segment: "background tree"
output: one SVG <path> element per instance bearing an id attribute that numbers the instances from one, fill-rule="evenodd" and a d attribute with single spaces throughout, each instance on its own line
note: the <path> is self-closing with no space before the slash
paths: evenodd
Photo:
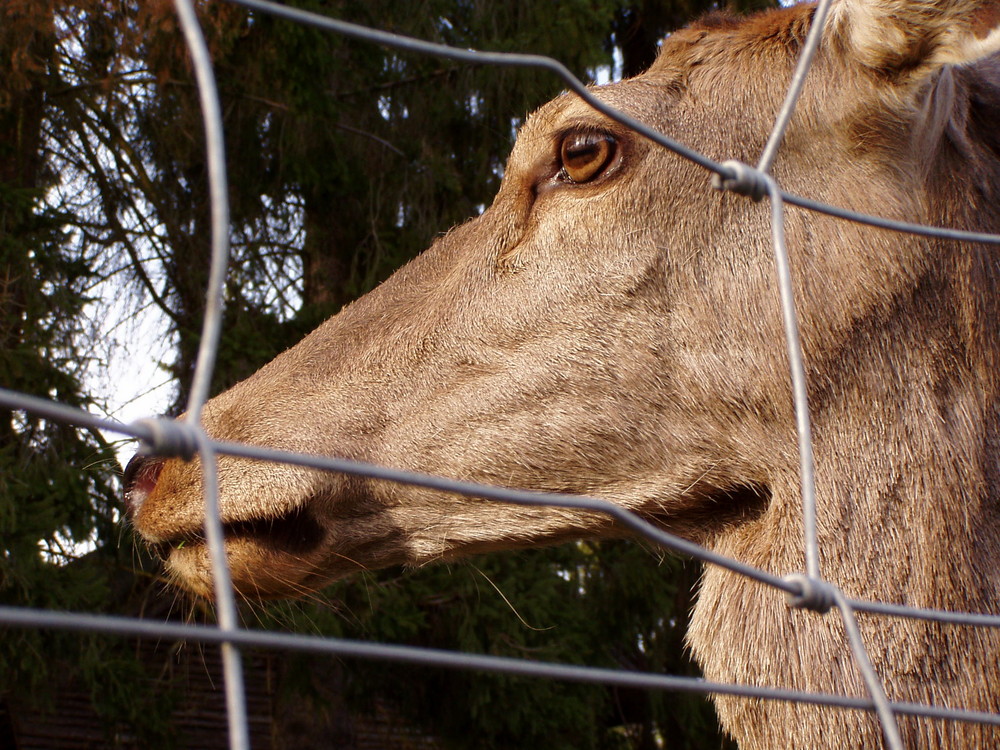
<path id="1" fill-rule="evenodd" d="M 0 58 L 8 63 L 0 82 L 0 386 L 83 408 L 96 408 L 83 377 L 92 356 L 88 345 L 96 334 L 87 312 L 102 260 L 83 238 L 89 227 L 62 186 L 58 155 L 63 121 L 60 104 L 74 100 L 73 86 L 62 73 L 60 55 L 67 31 L 53 3 L 13 0 L 0 9 Z M 0 603 L 56 609 L 103 611 L 113 599 L 118 572 L 131 570 L 130 554 L 115 543 L 121 536 L 115 526 L 117 485 L 113 475 L 114 453 L 101 435 L 32 416 L 0 409 Z M 94 698 L 95 709 L 112 725 L 121 720 L 137 724 L 140 737 L 155 725 L 159 713 L 138 684 L 134 660 L 125 659 L 118 644 L 107 644 L 94 635 L 76 636 L 17 631 L 0 636 L 0 699 L 8 690 L 44 699 L 60 664 L 70 663 L 103 691 Z M 89 553 L 80 544 L 100 545 Z"/>
<path id="2" fill-rule="evenodd" d="M 225 331 L 213 383 L 217 391 L 251 372 L 428 245 L 434 235 L 484 209 L 496 191 L 517 126 L 528 112 L 557 93 L 563 84 L 543 74 L 399 54 L 216 2 L 199 7 L 223 100 L 232 211 L 233 260 L 226 290 Z M 82 367 L 101 332 L 86 321 L 111 296 L 132 301 L 115 314 L 156 309 L 173 343 L 174 411 L 184 404 L 197 349 L 208 269 L 209 213 L 201 114 L 186 51 L 169 2 L 13 0 L 0 9 L 0 58 L 12 63 L 0 83 L 0 386 L 96 407 Z M 309 603 L 254 610 L 249 616 L 313 632 L 508 655 L 675 673 L 693 673 L 681 645 L 697 568 L 634 544 L 601 543 L 484 557 L 462 565 L 368 575 L 332 587 Z M 719 747 L 713 715 L 701 699 L 404 667 L 345 664 L 322 669 L 288 656 L 283 673 L 288 694 L 317 703 L 316 717 L 323 717 L 333 669 L 337 691 L 361 711 L 377 697 L 452 747 Z M 134 610 L 164 597 L 154 569 L 123 581 L 120 571 L 136 569 L 131 543 L 114 527 L 115 481 L 101 436 L 3 412 L 0 416 L 0 600 L 62 608 Z M 701 0 L 563 0 L 556 2 L 333 0 L 295 4 L 355 22 L 457 46 L 551 54 L 584 79 L 617 56 L 626 75 L 648 66 L 664 33 L 714 4 Z M 43 682 L 54 651 L 36 635 L 18 633 L 0 648 L 0 691 Z M 94 663 L 116 664 L 119 682 L 135 667 L 103 657 L 85 662 L 87 649 L 75 635 L 61 652 L 84 674 L 109 679 Z M 123 693 L 105 700 L 116 721 L 140 721 L 146 696 Z M 74 562 L 80 540 L 93 540 L 97 550 Z"/>

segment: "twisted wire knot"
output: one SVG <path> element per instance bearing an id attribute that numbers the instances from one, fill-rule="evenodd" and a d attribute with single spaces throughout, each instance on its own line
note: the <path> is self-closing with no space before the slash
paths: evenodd
<path id="1" fill-rule="evenodd" d="M 730 191 L 749 197 L 757 203 L 768 194 L 768 179 L 766 174 L 742 162 L 734 160 L 730 160 L 722 163 L 724 172 L 714 174 L 712 178 L 712 184 L 715 189 Z"/>
<path id="2" fill-rule="evenodd" d="M 186 461 L 191 460 L 198 451 L 200 434 L 200 429 L 197 425 L 168 418 L 147 418 L 134 421 L 132 425 L 145 431 L 148 435 L 142 438 L 142 452 L 151 455 L 171 457 L 179 457 Z"/>
<path id="3" fill-rule="evenodd" d="M 834 587 L 827 582 L 798 573 L 794 573 L 783 577 L 785 581 L 797 585 L 800 589 L 798 593 L 786 592 L 786 600 L 789 606 L 793 608 L 809 609 L 823 615 L 834 606 Z"/>

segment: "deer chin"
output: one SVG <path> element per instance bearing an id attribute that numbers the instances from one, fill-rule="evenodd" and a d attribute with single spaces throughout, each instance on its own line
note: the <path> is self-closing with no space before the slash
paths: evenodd
<path id="1" fill-rule="evenodd" d="M 308 510 L 296 509 L 282 516 L 249 521 L 223 523 L 225 550 L 233 586 L 243 596 L 260 599 L 280 598 L 301 596 L 319 588 L 334 577 L 326 567 L 327 555 L 326 532 Z M 200 597 L 214 598 L 211 556 L 204 534 L 200 532 L 186 534 L 154 544 L 153 549 L 163 558 L 172 582 Z"/>

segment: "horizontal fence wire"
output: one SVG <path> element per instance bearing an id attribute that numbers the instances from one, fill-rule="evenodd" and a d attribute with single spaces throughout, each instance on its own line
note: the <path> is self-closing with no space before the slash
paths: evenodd
<path id="1" fill-rule="evenodd" d="M 606 500 L 581 496 L 520 490 L 459 480 L 337 457 L 312 455 L 231 442 L 210 440 L 213 451 L 218 454 L 365 477 L 465 496 L 523 505 L 561 507 L 605 514 L 662 547 L 726 569 L 793 595 L 801 593 L 800 585 L 737 560 L 721 555 L 650 524 L 634 513 Z M 165 453 L 181 455 L 187 450 L 193 451 L 195 443 L 183 443 L 189 424 L 166 419 L 145 419 L 126 424 L 42 398 L 0 388 L 0 407 L 27 412 L 55 421 L 128 436 Z M 849 598 L 848 603 L 858 612 L 891 616 L 948 624 L 1000 628 L 1000 614 L 959 612 L 929 608 L 921 608 Z"/>
<path id="2" fill-rule="evenodd" d="M 207 644 L 235 643 L 243 646 L 380 661 L 389 661 L 449 669 L 477 671 L 642 689 L 703 694 L 707 693 L 818 705 L 844 709 L 874 710 L 872 699 L 786 689 L 714 682 L 695 677 L 677 676 L 520 659 L 420 647 L 368 642 L 328 637 L 245 629 L 229 632 L 207 625 L 169 623 L 119 616 L 64 612 L 20 607 L 0 606 L 0 622 L 24 628 L 45 628 L 70 632 L 95 632 L 116 636 L 189 641 Z M 986 712 L 926 705 L 908 702 L 892 702 L 892 711 L 902 715 L 1000 726 L 1000 715 Z"/>
<path id="3" fill-rule="evenodd" d="M 636 514 L 608 501 L 597 498 L 514 489 L 465 481 L 342 458 L 304 454 L 239 443 L 210 440 L 213 451 L 218 454 L 365 477 L 465 496 L 522 505 L 560 507 L 606 514 L 659 546 L 726 569 L 794 596 L 801 593 L 802 585 L 774 575 L 738 560 L 721 555 L 650 524 Z M 145 419 L 126 424 L 42 398 L 0 388 L 0 407 L 26 412 L 55 421 L 128 436 L 149 446 L 165 448 L 170 455 L 176 448 L 183 455 L 186 423 L 165 419 Z M 1000 614 L 959 612 L 930 608 L 923 608 L 848 598 L 850 606 L 858 612 L 957 625 L 1000 628 Z"/>
<path id="4" fill-rule="evenodd" d="M 449 59 L 483 65 L 535 68 L 552 72 L 583 100 L 596 110 L 642 135 L 654 143 L 722 177 L 732 177 L 731 168 L 705 156 L 604 102 L 596 96 L 560 62 L 544 56 L 460 49 L 377 30 L 266 0 L 225 0 L 231 3 L 321 29 L 406 52 L 433 55 Z M 820 213 L 883 229 L 936 238 L 1000 245 L 1000 235 L 936 227 L 872 216 L 801 197 L 783 190 L 780 195 L 785 202 Z"/>
<path id="5" fill-rule="evenodd" d="M 927 226 L 861 214 L 788 193 L 768 174 L 820 39 L 831 0 L 820 0 L 790 87 L 757 169 L 735 162 L 716 162 L 601 101 L 560 63 L 548 57 L 459 49 L 379 31 L 264 0 L 228 0 L 249 9 L 406 52 L 432 55 L 479 65 L 530 67 L 550 71 L 593 108 L 661 146 L 715 174 L 714 186 L 771 202 L 773 241 L 798 432 L 807 575 L 792 574 L 783 578 L 719 554 L 655 527 L 635 514 L 605 500 L 484 485 L 333 457 L 314 456 L 214 440 L 207 436 L 200 423 L 221 330 L 222 294 L 228 255 L 228 213 L 222 124 L 212 70 L 190 0 L 176 0 L 182 30 L 192 54 L 205 122 L 212 210 L 212 253 L 208 302 L 186 421 L 148 419 L 125 425 L 58 403 L 0 388 L 0 406 L 68 424 L 129 435 L 159 455 L 202 456 L 206 501 L 206 542 L 211 554 L 219 627 L 151 622 L 140 619 L 0 606 L 0 623 L 15 626 L 194 641 L 222 646 L 230 748 L 244 750 L 249 746 L 239 647 L 259 647 L 411 663 L 445 668 L 476 670 L 650 689 L 719 694 L 874 711 L 880 721 L 888 748 L 902 748 L 895 715 L 1000 725 L 1000 714 L 888 700 L 860 639 L 855 613 L 908 618 L 963 626 L 1000 627 L 1000 614 L 945 611 L 849 598 L 819 575 L 809 416 L 793 293 L 783 229 L 785 204 L 882 229 L 942 239 L 1000 245 L 1000 235 Z M 218 507 L 216 458 L 222 454 L 362 476 L 500 502 L 576 509 L 602 514 L 657 545 L 728 570 L 784 592 L 792 605 L 823 611 L 835 606 L 841 613 L 851 653 L 869 691 L 868 698 L 795 691 L 780 688 L 710 682 L 703 679 L 529 661 L 510 658 L 243 629 L 238 626 L 234 592 L 230 584 Z"/>

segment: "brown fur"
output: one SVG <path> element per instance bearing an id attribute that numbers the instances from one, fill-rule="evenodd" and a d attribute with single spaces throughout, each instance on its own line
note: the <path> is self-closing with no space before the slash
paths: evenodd
<path id="1" fill-rule="evenodd" d="M 520 133 L 496 201 L 482 216 L 454 229 L 408 266 L 247 380 L 208 403 L 204 427 L 216 437 L 298 451 L 333 454 L 476 481 L 605 497 L 716 550 L 782 575 L 804 569 L 794 425 L 766 205 L 711 191 L 707 174 L 590 110 L 574 96 L 563 96 L 533 114 Z M 896 235 L 789 208 L 787 226 L 814 425 L 822 574 L 851 596 L 919 606 L 996 612 L 1000 596 L 1000 308 L 1000 249 Z M 773 171 L 784 188 L 846 207 L 919 222 L 1000 233 L 1000 83 L 995 2 L 840 0 Z M 361 479 L 223 457 L 220 461 L 221 506 L 235 585 L 246 594 L 291 595 L 362 568 L 433 560 L 578 537 L 619 534 L 605 519 L 571 511 L 515 507 Z M 753 161 L 765 141 L 811 18 L 811 7 L 794 7 L 739 22 L 714 18 L 672 35 L 647 74 L 597 90 L 603 99 L 716 159 Z M 708 679 L 865 695 L 837 617 L 789 610 L 777 592 L 711 567 L 704 576 L 688 639 Z M 1000 711 L 1000 633 L 990 630 L 861 616 L 861 633 L 891 699 Z M 130 512 L 138 531 L 163 548 L 181 585 L 208 596 L 211 578 L 201 534 L 202 510 L 198 464 L 170 461 L 150 468 L 129 489 Z M 870 714 L 719 697 L 720 719 L 745 748 L 868 748 L 882 741 Z M 610 132 L 620 145 L 613 163 L 593 182 L 569 185 L 558 178 L 559 138 L 574 131 Z M 900 718 L 906 747 L 1000 747 L 1000 731 L 969 724 Z M 267 534 L 261 519 L 277 519 L 278 534 Z"/>

